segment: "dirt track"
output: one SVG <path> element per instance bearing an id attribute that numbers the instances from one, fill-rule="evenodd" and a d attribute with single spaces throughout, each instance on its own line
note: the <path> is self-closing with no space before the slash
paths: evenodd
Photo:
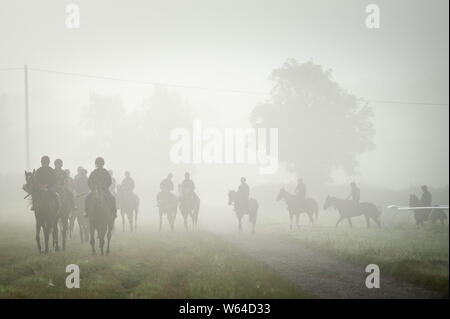
<path id="1" fill-rule="evenodd" d="M 384 298 L 393 299 L 398 298 L 402 299 L 421 298 L 439 298 L 439 294 L 410 284 L 402 282 L 384 275 L 381 268 L 380 289 L 368 289 L 365 285 L 366 274 L 363 267 L 341 261 L 309 248 L 305 248 L 303 244 L 284 241 L 274 234 L 269 233 L 252 235 L 248 234 L 239 235 L 235 233 L 221 232 L 220 236 L 248 254 L 266 264 L 272 269 L 280 274 L 286 279 L 299 285 L 302 290 L 313 297 L 320 298 Z"/>

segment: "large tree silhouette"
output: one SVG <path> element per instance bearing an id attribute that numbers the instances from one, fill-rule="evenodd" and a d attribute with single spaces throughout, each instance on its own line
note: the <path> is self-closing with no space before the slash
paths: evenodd
<path id="1" fill-rule="evenodd" d="M 300 63 L 293 59 L 289 59 L 282 66 L 272 72 L 270 79 L 274 81 L 275 85 L 268 100 L 256 106 L 249 117 L 254 127 L 275 127 L 279 129 L 279 152 L 280 160 L 285 162 L 289 170 L 306 179 L 308 183 L 324 183 L 330 180 L 330 174 L 333 169 L 342 169 L 349 174 L 353 174 L 357 165 L 357 155 L 373 147 L 372 139 L 374 134 L 374 130 L 370 119 L 372 115 L 371 109 L 332 80 L 331 72 L 312 62 Z"/>

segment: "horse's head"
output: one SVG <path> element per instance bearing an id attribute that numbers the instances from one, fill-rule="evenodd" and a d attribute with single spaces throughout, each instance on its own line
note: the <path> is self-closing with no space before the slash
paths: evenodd
<path id="1" fill-rule="evenodd" d="M 281 188 L 276 199 L 276 201 L 281 201 L 279 200 L 284 199 L 286 194 L 286 190 L 283 188 L 285 187 Z"/>
<path id="2" fill-rule="evenodd" d="M 233 190 L 229 190 L 228 193 L 228 205 L 232 205 L 235 200 L 236 194 L 237 193 Z"/>
<path id="3" fill-rule="evenodd" d="M 329 207 L 333 205 L 333 199 L 332 197 L 328 195 L 324 203 L 323 209 L 325 210 L 329 208 Z"/>
<path id="4" fill-rule="evenodd" d="M 23 187 L 23 189 L 29 193 L 31 193 L 33 190 L 35 186 L 35 170 L 29 172 L 25 171 L 25 184 Z"/>

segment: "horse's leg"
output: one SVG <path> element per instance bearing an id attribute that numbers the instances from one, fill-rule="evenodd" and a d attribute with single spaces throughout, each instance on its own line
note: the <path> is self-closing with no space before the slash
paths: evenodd
<path id="1" fill-rule="evenodd" d="M 368 228 L 370 228 L 370 217 L 366 215 L 365 216 L 367 227 Z"/>
<path id="2" fill-rule="evenodd" d="M 45 253 L 46 255 L 49 251 L 49 242 L 50 232 L 51 230 L 50 223 L 43 223 L 42 226 L 44 235 L 45 247 Z"/>
<path id="3" fill-rule="evenodd" d="M 80 237 L 81 243 L 82 245 L 84 242 L 84 230 L 82 226 L 82 221 L 81 223 L 80 217 L 77 216 L 76 218 L 78 226 L 79 226 Z"/>
<path id="4" fill-rule="evenodd" d="M 338 225 L 344 218 L 342 215 L 338 220 L 336 224 L 336 227 L 338 227 Z"/>
<path id="5" fill-rule="evenodd" d="M 59 234 L 58 221 L 54 223 L 53 230 L 53 248 L 54 246 L 55 251 L 59 251 L 59 247 L 58 238 Z"/>
<path id="6" fill-rule="evenodd" d="M 290 218 L 290 231 L 292 231 L 293 223 L 293 214 L 291 213 L 289 214 Z"/>
<path id="7" fill-rule="evenodd" d="M 188 231 L 188 220 L 189 216 L 187 212 L 186 211 L 183 215 L 184 225 L 186 231 Z"/>
<path id="8" fill-rule="evenodd" d="M 40 240 L 40 236 L 41 222 L 36 217 L 36 234 L 35 238 L 37 243 L 38 250 L 40 254 L 42 253 Z"/>
<path id="9" fill-rule="evenodd" d="M 73 217 L 73 211 L 71 215 L 72 216 L 70 216 L 68 221 L 69 225 L 68 227 L 69 233 L 69 238 L 72 239 L 72 234 L 74 226 L 75 220 Z"/>
<path id="10" fill-rule="evenodd" d="M 350 227 L 352 227 L 352 225 L 351 218 L 349 217 L 347 217 L 348 222 Z"/>
<path id="11" fill-rule="evenodd" d="M 95 228 L 91 223 L 90 228 L 90 242 L 92 249 L 92 253 L 94 256 L 95 252 Z"/>
<path id="12" fill-rule="evenodd" d="M 125 232 L 125 218 L 124 213 L 121 208 L 122 226 L 123 224 L 123 232 Z"/>
<path id="13" fill-rule="evenodd" d="M 161 211 L 159 213 L 160 218 L 159 229 L 160 233 L 162 229 L 163 216 L 161 215 L 163 215 Z"/>
<path id="14" fill-rule="evenodd" d="M 376 222 L 380 229 L 381 227 L 381 223 L 379 219 L 379 216 L 373 218 L 375 222 Z"/>
<path id="15" fill-rule="evenodd" d="M 256 213 L 254 213 L 252 219 L 252 234 L 255 234 L 256 218 Z"/>
<path id="16" fill-rule="evenodd" d="M 135 231 L 137 231 L 137 221 L 138 211 L 136 208 L 134 211 L 135 216 L 134 214 L 135 219 L 133 220 L 135 220 L 134 223 Z"/>
<path id="17" fill-rule="evenodd" d="M 112 223 L 108 224 L 107 231 L 107 247 L 106 254 L 109 254 L 110 252 L 110 242 L 112 234 L 112 225 L 113 221 Z"/>
<path id="18" fill-rule="evenodd" d="M 170 221 L 169 221 L 171 228 L 172 233 L 174 230 L 174 229 L 175 213 L 171 213 L 173 214 L 170 214 Z"/>
<path id="19" fill-rule="evenodd" d="M 242 216 L 238 216 L 239 226 L 239 233 L 242 233 Z"/>
<path id="20" fill-rule="evenodd" d="M 314 217 L 313 213 L 314 214 L 313 212 L 309 212 L 308 215 L 310 222 L 311 226 L 315 225 L 314 224 Z"/>
<path id="21" fill-rule="evenodd" d="M 104 254 L 104 249 L 105 237 L 106 229 L 105 229 L 101 228 L 103 229 L 99 232 L 99 246 L 102 257 Z"/>
<path id="22" fill-rule="evenodd" d="M 62 249 L 65 250 L 66 246 L 67 229 L 68 227 L 68 218 L 64 218 L 62 228 Z"/>

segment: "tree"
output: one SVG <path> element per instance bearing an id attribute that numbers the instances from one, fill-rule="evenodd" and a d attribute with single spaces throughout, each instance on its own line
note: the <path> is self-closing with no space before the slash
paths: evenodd
<path id="1" fill-rule="evenodd" d="M 370 120 L 372 113 L 371 109 L 332 80 L 331 70 L 325 70 L 319 65 L 309 62 L 299 64 L 295 59 L 289 59 L 282 66 L 272 72 L 270 79 L 274 81 L 275 85 L 268 100 L 256 106 L 249 117 L 253 127 L 274 127 L 279 129 L 279 154 L 280 160 L 286 163 L 288 170 L 295 173 L 309 182 L 321 184 L 330 180 L 330 175 L 333 169 L 342 169 L 349 174 L 353 174 L 357 165 L 357 155 L 374 147 L 372 140 L 374 133 L 373 125 Z"/>

